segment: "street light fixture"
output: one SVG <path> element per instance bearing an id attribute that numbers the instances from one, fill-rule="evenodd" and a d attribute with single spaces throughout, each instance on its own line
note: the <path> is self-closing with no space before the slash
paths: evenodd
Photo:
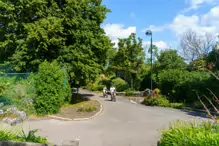
<path id="1" fill-rule="evenodd" d="M 151 91 L 153 91 L 152 80 L 152 52 L 153 54 L 152 49 L 153 45 L 152 38 L 152 31 L 150 30 L 148 30 L 145 32 L 146 36 L 150 36 L 151 38 L 150 46 L 151 56 Z"/>

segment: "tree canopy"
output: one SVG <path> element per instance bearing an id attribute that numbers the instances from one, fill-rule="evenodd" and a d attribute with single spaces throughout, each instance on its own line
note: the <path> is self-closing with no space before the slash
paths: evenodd
<path id="1" fill-rule="evenodd" d="M 0 48 L 3 53 L 8 55 L 3 60 L 9 60 L 17 72 L 37 71 L 39 64 L 46 60 L 50 62 L 57 60 L 67 67 L 71 78 L 82 83 L 98 74 L 106 64 L 107 52 L 112 49 L 111 40 L 106 36 L 104 31 L 100 26 L 104 21 L 109 10 L 102 4 L 102 0 L 25 0 L 19 0 L 17 1 L 9 0 L 0 2 L 0 35 L 1 33 L 0 42 Z"/>
<path id="2" fill-rule="evenodd" d="M 184 58 L 178 55 L 176 50 L 168 49 L 169 50 L 162 51 L 160 55 L 158 57 L 156 62 L 155 63 L 155 67 L 156 71 L 158 71 L 170 69 L 185 69 L 187 66 L 185 62 L 184 63 Z"/>
<path id="3" fill-rule="evenodd" d="M 140 38 L 136 38 L 136 34 L 132 33 L 128 38 L 123 39 L 119 39 L 118 48 L 118 50 L 115 56 L 111 61 L 110 63 L 110 67 L 116 72 L 117 76 L 118 76 L 124 79 L 129 83 L 132 88 L 135 80 L 137 80 L 139 74 L 144 64 L 145 58 L 144 47 L 143 49 L 142 43 L 142 39 Z"/>

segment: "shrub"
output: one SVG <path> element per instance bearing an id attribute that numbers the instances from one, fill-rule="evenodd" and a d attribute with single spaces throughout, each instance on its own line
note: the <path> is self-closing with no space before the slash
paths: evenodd
<path id="1" fill-rule="evenodd" d="M 126 91 L 124 90 L 128 89 L 128 83 L 124 80 L 120 78 L 116 78 L 112 80 L 112 84 L 116 87 L 116 91 L 120 92 L 121 91 Z"/>
<path id="2" fill-rule="evenodd" d="M 92 88 L 93 84 L 92 83 L 88 83 L 85 87 L 85 89 L 90 90 L 88 91 L 92 91 Z"/>
<path id="3" fill-rule="evenodd" d="M 160 89 L 156 88 L 155 90 L 154 88 L 154 93 L 158 95 L 161 93 Z"/>
<path id="4" fill-rule="evenodd" d="M 184 103 L 170 103 L 170 107 L 172 108 L 181 109 L 186 106 L 185 105 Z"/>
<path id="5" fill-rule="evenodd" d="M 59 112 L 62 105 L 70 101 L 72 95 L 70 86 L 66 80 L 68 80 L 68 77 L 65 70 L 62 70 L 58 63 L 55 61 L 51 63 L 47 62 L 43 62 L 39 67 L 39 71 L 38 73 L 34 78 L 34 82 L 36 90 L 37 96 L 34 100 L 34 106 L 36 110 L 37 114 L 54 114 Z"/>
<path id="6" fill-rule="evenodd" d="M 4 75 L 0 77 L 0 103 L 4 103 L 4 105 L 9 105 L 13 104 L 13 97 L 10 97 L 6 95 L 11 91 L 12 87 L 16 82 L 16 78 L 15 77 L 11 78 L 5 75 Z"/>
<path id="7" fill-rule="evenodd" d="M 134 89 L 128 88 L 129 89 L 125 90 L 125 96 L 134 96 L 135 94 L 135 93 Z"/>
<path id="8" fill-rule="evenodd" d="M 104 85 L 99 85 L 96 81 L 94 84 L 90 83 L 87 84 L 86 89 L 90 90 L 91 91 L 99 91 L 103 90 Z"/>
<path id="9" fill-rule="evenodd" d="M 160 141 L 160 146 L 206 146 L 217 146 L 219 143 L 219 125 L 213 124 L 211 122 L 197 121 L 192 121 L 188 122 L 182 121 L 178 121 L 170 125 L 170 128 L 163 131 Z"/>
<path id="10" fill-rule="evenodd" d="M 169 104 L 170 106 L 169 100 L 164 97 L 154 98 L 154 97 L 150 99 L 145 98 L 144 103 L 149 106 L 158 106 L 165 107 L 169 107 Z"/>
<path id="11" fill-rule="evenodd" d="M 0 102 L 5 103 L 3 104 L 8 106 L 12 105 L 15 106 L 20 110 L 21 110 L 25 111 L 28 115 L 30 114 L 34 114 L 35 112 L 35 110 L 33 106 L 32 105 L 32 99 L 37 96 L 36 95 L 35 89 L 34 85 L 31 80 L 26 80 L 22 79 L 16 80 L 16 77 L 11 78 L 11 77 L 6 76 L 3 78 L 6 83 L 7 86 L 4 87 L 4 90 L 0 96 Z M 3 83 L 2 81 L 1 83 Z"/>
<path id="12" fill-rule="evenodd" d="M 168 70 L 164 70 L 159 73 L 156 79 L 156 82 L 161 90 L 162 90 L 162 94 L 167 95 L 169 96 L 171 101 L 174 102 L 187 102 L 187 103 L 196 101 L 197 100 L 195 91 L 196 92 L 201 93 L 206 90 L 209 79 L 211 78 L 209 74 L 205 72 L 191 72 L 183 70 L 175 69 L 172 69 Z"/>
<path id="13" fill-rule="evenodd" d="M 99 91 L 103 90 L 104 85 L 103 87 L 103 85 L 100 85 L 96 83 L 94 84 L 93 85 L 91 89 L 91 91 Z"/>

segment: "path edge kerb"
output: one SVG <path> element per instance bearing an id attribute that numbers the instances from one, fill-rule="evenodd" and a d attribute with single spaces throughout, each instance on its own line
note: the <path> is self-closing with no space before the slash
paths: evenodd
<path id="1" fill-rule="evenodd" d="M 95 118 L 100 115 L 103 111 L 103 106 L 100 101 L 99 101 L 95 99 L 94 101 L 97 101 L 100 105 L 100 110 L 94 115 L 90 117 L 86 118 L 76 118 L 74 119 L 61 117 L 59 116 L 55 116 L 53 115 L 47 116 L 53 119 L 65 121 L 81 121 L 90 120 Z"/>

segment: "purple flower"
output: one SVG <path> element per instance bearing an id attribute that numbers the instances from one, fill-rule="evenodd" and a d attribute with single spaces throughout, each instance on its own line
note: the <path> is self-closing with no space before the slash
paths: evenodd
<path id="1" fill-rule="evenodd" d="M 21 111 L 19 111 L 18 114 L 22 120 L 27 120 L 28 118 L 25 112 Z"/>
<path id="2" fill-rule="evenodd" d="M 9 119 L 8 118 L 4 118 L 3 121 L 4 123 L 8 123 L 9 121 Z"/>
<path id="3" fill-rule="evenodd" d="M 15 119 L 11 119 L 6 117 L 6 118 L 3 119 L 3 122 L 6 123 L 10 124 L 11 125 L 15 125 L 20 123 L 26 120 L 28 120 L 28 118 L 25 112 L 24 111 L 20 111 L 16 108 L 15 107 L 13 108 L 6 109 L 8 110 L 4 113 L 2 110 L 3 114 L 9 115 L 13 115 L 11 116 L 15 117 Z M 1 116 L 1 112 L 0 110 L 0 114 Z"/>
<path id="4" fill-rule="evenodd" d="M 18 124 L 22 122 L 22 120 L 17 118 L 18 119 L 12 119 L 6 118 L 2 120 L 4 121 L 2 122 L 7 123 L 11 125 L 15 125 Z"/>

